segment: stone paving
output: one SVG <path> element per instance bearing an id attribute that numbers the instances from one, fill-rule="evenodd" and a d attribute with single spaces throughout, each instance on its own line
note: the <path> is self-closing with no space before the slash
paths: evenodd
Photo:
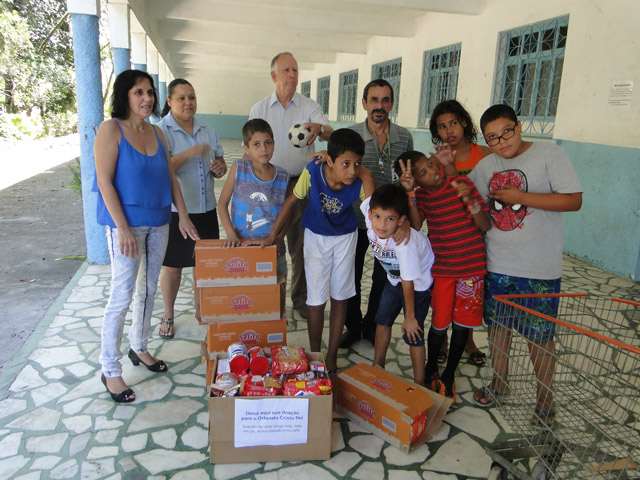
<path id="1" fill-rule="evenodd" d="M 328 461 L 231 464 L 209 464 L 208 405 L 205 396 L 204 366 L 201 362 L 200 343 L 207 331 L 194 320 L 191 275 L 185 275 L 176 305 L 176 338 L 163 340 L 156 334 L 162 311 L 160 292 L 156 299 L 150 350 L 170 366 L 167 374 L 154 374 L 123 359 L 123 376 L 136 393 L 137 400 L 131 404 L 115 404 L 102 386 L 98 361 L 101 321 L 108 294 L 110 274 L 109 267 L 84 264 L 60 296 L 22 350 L 5 369 L 0 380 L 0 478 L 25 480 L 78 478 L 89 479 L 307 479 L 451 479 L 486 478 L 492 463 L 483 449 L 488 443 L 512 437 L 512 432 L 496 410 L 478 408 L 472 403 L 471 392 L 483 384 L 483 370 L 467 362 L 467 355 L 463 357 L 457 373 L 458 402 L 448 413 L 436 437 L 407 455 L 335 413 L 332 426 L 332 456 Z M 564 257 L 563 291 L 607 295 L 640 301 L 640 286 L 570 257 Z M 402 341 L 398 321 L 394 330 L 386 369 L 411 378 L 411 368 L 407 348 Z M 372 360 L 373 347 L 362 339 L 347 350 L 340 350 L 339 367 Z M 306 323 L 289 308 L 288 344 L 308 346 Z M 486 333 L 482 331 L 475 333 L 476 343 L 486 352 Z M 371 277 L 372 258 L 368 257 L 364 279 Z M 126 325 L 122 352 L 129 351 Z M 370 284 L 363 280 L 363 292 Z"/>

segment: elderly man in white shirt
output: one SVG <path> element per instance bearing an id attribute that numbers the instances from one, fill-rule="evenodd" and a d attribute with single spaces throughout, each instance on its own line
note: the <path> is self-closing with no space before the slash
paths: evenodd
<path id="1" fill-rule="evenodd" d="M 274 133 L 275 147 L 271 163 L 287 170 L 290 176 L 288 194 L 292 189 L 309 160 L 309 156 L 315 151 L 314 144 L 317 137 L 326 142 L 333 131 L 326 117 L 318 103 L 296 92 L 298 81 L 298 64 L 290 52 L 282 52 L 275 56 L 271 63 L 271 77 L 275 85 L 275 92 L 255 104 L 250 111 L 249 119 L 260 118 L 266 120 L 270 125 Z M 303 246 L 304 231 L 300 224 L 300 217 L 306 206 L 306 201 L 299 201 L 287 235 L 287 241 L 292 263 L 291 296 L 294 309 L 298 311 L 303 318 L 307 318 L 306 293 L 306 283 L 304 271 Z M 307 148 L 295 148 L 288 141 L 288 131 L 294 124 L 301 124 L 310 130 Z"/>

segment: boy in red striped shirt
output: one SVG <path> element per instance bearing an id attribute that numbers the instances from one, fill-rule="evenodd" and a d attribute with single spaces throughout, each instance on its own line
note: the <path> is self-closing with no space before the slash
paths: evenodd
<path id="1" fill-rule="evenodd" d="M 483 235 L 490 227 L 487 207 L 471 181 L 465 176 L 447 176 L 441 173 L 441 163 L 453 154 L 450 149 L 442 149 L 428 158 L 422 152 L 412 151 L 403 153 L 396 162 L 395 168 L 401 183 L 412 199 L 409 216 L 412 228 L 419 230 L 426 219 L 428 227 L 428 234 L 435 256 L 435 262 L 432 268 L 434 283 L 431 297 L 432 323 L 427 339 L 428 351 L 425 372 L 426 385 L 451 399 L 455 404 L 455 372 L 465 347 L 470 328 L 481 328 L 483 317 L 484 280 L 486 272 L 486 256 Z M 437 356 L 450 324 L 453 330 L 447 363 L 441 377 L 438 371 Z"/>

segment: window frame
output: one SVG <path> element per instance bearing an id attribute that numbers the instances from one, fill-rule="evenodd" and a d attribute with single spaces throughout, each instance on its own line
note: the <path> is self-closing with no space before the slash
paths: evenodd
<path id="1" fill-rule="evenodd" d="M 420 105 L 418 123 L 418 127 L 428 128 L 431 113 L 434 107 L 442 101 L 450 99 L 456 99 L 457 95 L 461 49 L 462 42 L 424 51 L 423 58 L 423 68 L 420 99 Z M 435 61 L 438 67 L 433 69 Z M 434 96 L 434 88 L 437 90 L 435 98 Z M 444 64 L 441 62 L 444 57 L 446 60 Z M 451 65 L 452 57 L 455 63 Z M 446 86 L 443 90 L 443 85 L 446 81 Z"/>
<path id="2" fill-rule="evenodd" d="M 387 80 L 392 87 L 394 95 L 394 105 L 389 114 L 390 119 L 396 124 L 399 107 L 399 100 L 401 83 L 402 65 L 402 57 L 398 57 L 387 61 L 377 63 L 372 65 L 371 74 L 371 79 L 374 80 L 380 78 Z"/>
<path id="3" fill-rule="evenodd" d="M 311 80 L 303 82 L 300 85 L 300 91 L 301 95 L 306 96 L 304 97 L 310 98 L 311 90 Z"/>
<path id="4" fill-rule="evenodd" d="M 358 93 L 358 69 L 347 71 L 339 74 L 338 121 L 355 122 L 356 117 L 356 113 Z"/>
<path id="5" fill-rule="evenodd" d="M 493 90 L 493 103 L 504 103 L 513 107 L 523 127 L 523 133 L 531 136 L 552 137 L 555 124 L 564 63 L 569 21 L 569 14 L 499 32 L 496 68 Z"/>
<path id="6" fill-rule="evenodd" d="M 321 107 L 322 110 L 325 115 L 328 115 L 329 108 L 330 90 L 330 75 L 326 75 L 328 76 L 321 77 L 317 79 L 317 102 Z M 326 87 L 324 84 L 326 81 Z"/>

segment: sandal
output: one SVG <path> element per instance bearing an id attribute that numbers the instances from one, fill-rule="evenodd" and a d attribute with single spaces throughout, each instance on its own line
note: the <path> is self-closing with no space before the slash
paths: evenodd
<path id="1" fill-rule="evenodd" d="M 482 353 L 484 352 L 477 351 L 476 352 L 470 353 L 468 358 L 467 363 L 480 367 L 485 365 L 486 354 Z"/>
<path id="2" fill-rule="evenodd" d="M 550 427 L 553 423 L 555 419 L 555 410 L 552 410 L 544 412 L 536 408 L 534 412 L 534 416 L 533 416 L 531 421 L 531 425 L 536 426 L 541 426 L 541 427 L 545 426 Z"/>
<path id="3" fill-rule="evenodd" d="M 473 400 L 475 404 L 483 408 L 487 408 L 491 407 L 495 404 L 496 400 L 501 400 L 508 396 L 508 393 L 502 393 L 496 390 L 491 390 L 488 386 L 483 386 L 476 390 L 473 395 Z M 476 394 L 478 394 L 479 393 L 483 396 L 477 398 Z"/>
<path id="4" fill-rule="evenodd" d="M 159 335 L 164 338 L 169 339 L 175 338 L 174 337 L 175 333 L 174 328 L 174 322 L 173 318 L 166 318 L 168 319 L 163 318 L 160 325 L 160 329 L 161 329 L 163 325 L 166 325 L 166 330 L 164 333 L 160 330 L 159 331 Z"/>
<path id="5" fill-rule="evenodd" d="M 108 388 L 106 378 L 103 372 L 101 376 L 101 380 L 110 396 L 111 396 L 112 400 L 118 403 L 130 403 L 136 400 L 135 393 L 131 388 L 129 388 L 119 393 L 114 393 Z"/>

